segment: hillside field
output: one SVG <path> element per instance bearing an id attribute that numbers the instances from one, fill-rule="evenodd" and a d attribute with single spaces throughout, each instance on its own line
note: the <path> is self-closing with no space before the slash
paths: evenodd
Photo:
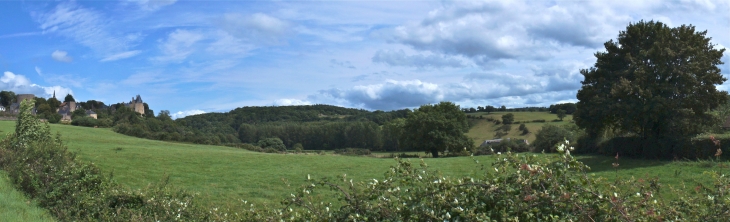
<path id="1" fill-rule="evenodd" d="M 14 189 L 6 173 L 1 171 L 0 172 L 0 221 L 55 221 L 44 209 L 34 205 L 31 201 L 20 192 Z"/>
<path id="2" fill-rule="evenodd" d="M 475 145 L 480 145 L 484 140 L 495 139 L 495 135 L 497 128 L 501 126 L 485 119 L 489 117 L 494 119 L 501 120 L 503 115 L 509 113 L 514 114 L 515 121 L 523 122 L 530 132 L 524 136 L 519 129 L 519 124 L 512 124 L 511 131 L 505 136 L 502 138 L 509 138 L 526 139 L 530 142 L 535 141 L 535 133 L 545 125 L 549 124 L 558 125 L 563 125 L 572 122 L 572 115 L 567 115 L 561 122 L 553 122 L 553 120 L 558 120 L 557 115 L 546 112 L 492 112 L 488 114 L 486 112 L 468 113 L 467 115 L 477 118 L 482 115 L 484 119 L 476 119 L 477 123 L 466 135 L 475 140 Z M 543 123 L 539 122 L 531 122 L 534 120 L 541 120 L 540 119 L 547 121 Z"/>
<path id="3" fill-rule="evenodd" d="M 333 177 L 345 174 L 356 181 L 381 177 L 395 161 L 388 158 L 356 157 L 334 155 L 268 154 L 227 147 L 174 143 L 142 139 L 118 134 L 109 129 L 80 127 L 64 125 L 51 125 L 52 131 L 61 133 L 63 139 L 71 151 L 76 152 L 82 160 L 92 162 L 101 168 L 105 173 L 113 173 L 115 180 L 133 188 L 140 188 L 159 181 L 167 174 L 173 186 L 201 194 L 205 201 L 220 205 L 227 205 L 244 200 L 259 204 L 275 204 L 298 188 L 304 181 L 308 174 L 315 178 L 324 177 Z M 725 166 L 720 167 L 715 163 L 706 161 L 696 162 L 679 162 L 621 159 L 618 173 L 610 166 L 614 161 L 613 157 L 595 156 L 582 156 L 578 158 L 593 168 L 590 173 L 612 180 L 618 176 L 622 178 L 660 178 L 661 185 L 680 187 L 694 187 L 698 181 L 709 185 L 710 179 L 701 174 L 705 171 L 716 170 L 730 175 L 730 170 Z M 444 176 L 454 177 L 469 176 L 478 176 L 484 172 L 470 157 L 424 159 L 430 168 L 441 171 Z M 0 121 L 0 130 L 3 134 L 13 132 L 15 121 Z M 487 166 L 497 156 L 479 156 L 474 158 Z M 672 196 L 668 189 L 662 189 L 664 195 Z M 288 187 L 284 181 L 288 181 L 292 187 Z M 549 154 L 528 154 L 532 155 L 551 155 Z"/>

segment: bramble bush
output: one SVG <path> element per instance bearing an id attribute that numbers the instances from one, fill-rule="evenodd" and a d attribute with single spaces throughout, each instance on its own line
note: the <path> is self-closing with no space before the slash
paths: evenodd
<path id="1" fill-rule="evenodd" d="M 710 185 L 699 184 L 691 190 L 672 190 L 679 198 L 671 200 L 663 199 L 659 192 L 663 188 L 658 178 L 643 178 L 627 180 L 596 178 L 587 173 L 589 168 L 571 156 L 573 149 L 568 141 L 562 141 L 554 150 L 559 154 L 538 156 L 534 154 L 497 153 L 495 162 L 486 166 L 474 158 L 475 165 L 484 173 L 473 177 L 450 177 L 430 169 L 422 159 L 419 164 L 396 158 L 397 163 L 382 177 L 363 181 L 355 181 L 345 175 L 316 179 L 307 174 L 305 182 L 278 205 L 259 206 L 243 201 L 239 202 L 237 208 L 227 209 L 199 204 L 193 194 L 173 188 L 164 180 L 159 184 L 139 190 L 131 190 L 114 182 L 111 176 L 106 176 L 94 165 L 81 162 L 67 150 L 58 136 L 53 137 L 47 125 L 42 124 L 30 114 L 30 103 L 23 103 L 15 133 L 0 141 L 0 167 L 7 172 L 15 186 L 61 221 L 385 221 L 633 221 L 725 221 L 730 215 L 730 178 L 716 172 L 705 172 L 715 182 Z M 715 155 L 722 155 L 719 142 L 713 142 L 718 150 Z M 332 194 L 336 195 L 335 202 L 328 202 Z M 616 162 L 613 166 L 619 169 L 620 165 Z"/>

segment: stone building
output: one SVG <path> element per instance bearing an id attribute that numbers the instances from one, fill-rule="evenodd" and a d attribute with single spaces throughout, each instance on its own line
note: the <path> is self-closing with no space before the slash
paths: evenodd
<path id="1" fill-rule="evenodd" d="M 72 113 L 78 108 L 76 103 L 74 101 L 70 101 L 68 102 L 63 102 L 59 107 L 57 110 L 57 113 L 62 115 L 62 116 L 61 120 L 65 120 L 70 121 L 72 118 Z"/>
<path id="2" fill-rule="evenodd" d="M 18 94 L 17 97 L 17 102 L 19 103 L 25 100 L 29 100 L 33 101 L 35 98 L 34 94 Z"/>
<path id="3" fill-rule="evenodd" d="M 95 119 L 97 119 L 97 115 L 94 111 L 90 110 L 87 110 L 86 113 L 86 115 Z"/>
<path id="4" fill-rule="evenodd" d="M 133 99 L 128 103 L 123 104 L 128 107 L 134 111 L 143 115 L 145 114 L 144 105 L 140 95 L 137 95 L 135 99 L 135 97 L 131 98 Z"/>
<path id="5" fill-rule="evenodd" d="M 17 114 L 19 112 L 20 104 L 23 101 L 28 100 L 33 101 L 35 98 L 34 94 L 19 94 L 15 97 L 17 98 L 15 103 L 13 103 L 9 106 L 9 110 L 11 113 L 15 113 Z M 33 113 L 35 114 L 35 109 L 33 109 Z"/>

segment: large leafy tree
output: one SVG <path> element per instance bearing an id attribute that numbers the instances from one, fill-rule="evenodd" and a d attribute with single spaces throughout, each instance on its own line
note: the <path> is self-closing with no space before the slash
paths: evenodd
<path id="1" fill-rule="evenodd" d="M 0 91 L 0 105 L 5 106 L 3 107 L 8 107 L 15 101 L 16 97 L 15 93 L 11 91 Z"/>
<path id="2" fill-rule="evenodd" d="M 460 111 L 459 107 L 453 103 L 449 102 L 442 102 L 435 105 L 423 105 L 412 113 L 407 116 L 404 126 L 404 131 L 402 134 L 402 146 L 421 149 L 431 153 L 434 158 L 439 157 L 439 152 L 450 151 L 458 151 L 466 148 L 470 149 L 474 144 L 465 134 L 469 129 L 466 114 Z"/>
<path id="3" fill-rule="evenodd" d="M 580 70 L 585 78 L 577 95 L 577 110 L 574 116 L 577 125 L 586 130 L 589 136 L 596 138 L 607 129 L 626 135 L 632 135 L 641 139 L 647 144 L 657 144 L 648 141 L 659 141 L 663 139 L 686 138 L 702 131 L 704 126 L 714 121 L 709 111 L 727 102 L 727 92 L 717 90 L 716 86 L 726 81 L 719 68 L 724 49 L 718 50 L 710 42 L 711 38 L 706 37 L 706 31 L 696 32 L 694 26 L 687 25 L 671 28 L 660 22 L 642 21 L 634 24 L 629 24 L 625 31 L 620 32 L 617 41 L 610 40 L 604 44 L 606 50 L 595 53 L 597 60 L 592 68 Z M 646 148 L 641 146 L 640 154 Z"/>

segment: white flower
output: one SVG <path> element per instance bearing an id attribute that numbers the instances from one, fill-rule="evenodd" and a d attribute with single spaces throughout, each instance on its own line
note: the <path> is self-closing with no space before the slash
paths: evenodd
<path id="1" fill-rule="evenodd" d="M 494 168 L 496 172 L 499 172 L 497 168 Z"/>
<path id="2" fill-rule="evenodd" d="M 638 197 L 642 196 L 640 194 L 640 193 L 637 192 L 636 195 Z"/>
<path id="3" fill-rule="evenodd" d="M 310 175 L 309 173 L 307 176 L 307 180 L 311 180 Z"/>
<path id="4" fill-rule="evenodd" d="M 617 193 L 616 192 L 612 193 L 614 194 L 614 197 L 618 197 Z"/>
<path id="5" fill-rule="evenodd" d="M 558 153 L 559 152 L 563 152 L 565 148 L 565 145 L 564 144 L 560 144 L 557 148 Z"/>
<path id="6" fill-rule="evenodd" d="M 570 143 L 569 140 L 566 139 L 565 142 L 565 144 L 569 144 Z"/>
<path id="7" fill-rule="evenodd" d="M 710 195 L 708 195 L 708 200 L 712 201 L 713 199 L 714 201 L 714 197 Z"/>
<path id="8" fill-rule="evenodd" d="M 449 212 L 446 213 L 446 218 L 449 219 L 451 218 L 451 214 L 450 216 Z"/>
<path id="9" fill-rule="evenodd" d="M 497 152 L 498 155 L 501 155 L 501 152 Z"/>

